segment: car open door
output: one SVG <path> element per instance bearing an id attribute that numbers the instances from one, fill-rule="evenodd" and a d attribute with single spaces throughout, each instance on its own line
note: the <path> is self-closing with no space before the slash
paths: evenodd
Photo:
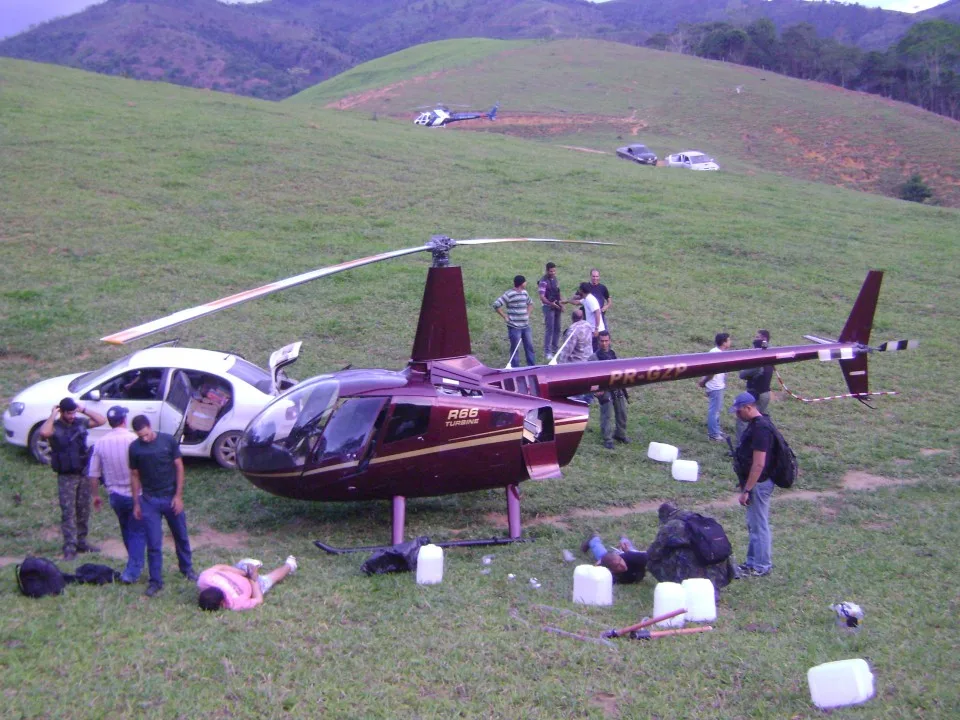
<path id="1" fill-rule="evenodd" d="M 170 387 L 166 397 L 160 408 L 159 430 L 173 436 L 179 444 L 183 433 L 187 407 L 191 399 L 192 387 L 187 374 L 182 370 L 174 370 L 170 379 Z"/>
<path id="2" fill-rule="evenodd" d="M 272 381 L 272 390 L 274 395 L 278 395 L 286 389 L 284 385 L 285 375 L 282 371 L 285 367 L 290 365 L 298 359 L 300 349 L 302 345 L 302 341 L 298 341 L 281 348 L 272 353 L 269 360 L 269 365 Z"/>

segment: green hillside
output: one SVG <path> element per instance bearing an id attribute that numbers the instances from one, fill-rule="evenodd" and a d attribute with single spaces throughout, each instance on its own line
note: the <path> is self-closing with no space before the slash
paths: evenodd
<path id="1" fill-rule="evenodd" d="M 499 98 L 510 113 L 623 118 L 635 109 L 659 144 L 682 139 L 719 155 L 721 173 L 673 172 L 566 149 L 563 143 L 611 150 L 618 130 L 596 129 L 569 136 L 423 130 L 377 105 L 353 113 L 324 108 L 334 96 L 276 103 L 0 58 L 0 242 L 0 399 L 42 378 L 101 365 L 128 352 L 98 343 L 101 336 L 166 313 L 320 266 L 422 243 L 437 232 L 459 238 L 521 236 L 603 240 L 615 247 L 460 247 L 452 258 L 463 267 L 474 355 L 494 367 L 507 361 L 503 324 L 489 307 L 518 271 L 536 279 L 545 260 L 556 261 L 565 294 L 596 265 L 614 296 L 609 322 L 621 357 L 706 350 L 721 329 L 743 348 L 759 326 L 771 328 L 774 344 L 799 344 L 803 334 L 837 335 L 868 268 L 887 270 L 872 339 L 918 338 L 919 351 L 871 357 L 871 385 L 900 395 L 874 399 L 875 411 L 849 400 L 804 405 L 779 392 L 770 410 L 801 458 L 800 486 L 774 499 L 776 571 L 725 589 L 713 634 L 610 646 L 544 633 L 544 625 L 593 636 L 651 614 L 654 582 L 616 589 L 613 608 L 588 608 L 570 603 L 572 565 L 561 562 L 562 549 L 576 549 L 588 528 L 647 544 L 656 532 L 655 504 L 667 498 L 708 510 L 723 522 L 741 559 L 747 540 L 724 449 L 704 437 L 705 398 L 693 383 L 667 383 L 631 393 L 629 445 L 607 452 L 598 441 L 596 408 L 580 451 L 559 481 L 523 483 L 523 522 L 537 542 L 495 549 L 492 566 L 481 565 L 487 549 L 448 551 L 443 585 L 423 589 L 408 575 L 364 577 L 359 556 L 322 557 L 312 539 L 343 545 L 383 542 L 389 535 L 389 504 L 312 504 L 271 497 L 209 462 L 188 462 L 185 499 L 198 568 L 254 555 L 272 566 L 294 552 L 302 568 L 252 613 L 206 614 L 166 554 L 166 589 L 148 601 L 141 586 L 72 587 L 61 597 L 35 602 L 19 596 L 8 568 L 0 590 L 0 685 L 9 717 L 530 717 L 822 718 L 810 701 L 804 673 L 815 663 L 866 656 L 877 675 L 877 697 L 860 710 L 839 711 L 836 717 L 955 717 L 960 710 L 955 651 L 959 642 L 950 580 L 958 570 L 953 548 L 960 540 L 956 358 L 960 340 L 957 209 L 923 206 L 767 172 L 758 157 L 738 150 L 732 111 L 705 119 L 707 92 L 730 99 L 732 68 L 700 63 L 688 83 L 699 95 L 656 97 L 675 65 L 636 50 L 633 73 L 611 74 L 612 46 L 575 43 L 510 47 L 471 65 L 405 89 L 391 104 L 444 100 L 484 105 Z M 282 344 L 303 339 L 302 358 L 291 374 L 300 379 L 346 366 L 402 368 L 409 356 L 428 258 L 412 256 L 342 274 L 209 317 L 137 345 L 179 335 L 183 345 L 235 350 L 257 363 Z M 0 445 L 0 565 L 59 552 L 56 482 L 20 449 Z M 504 532 L 502 491 L 409 501 L 407 536 L 486 537 Z M 808 398 L 845 392 L 835 363 L 803 363 L 783 369 L 785 383 Z M 757 78 L 743 95 L 766 143 L 775 101 L 787 105 L 793 83 Z M 672 443 L 701 464 L 699 483 L 678 483 L 644 454 L 652 440 Z M 843 598 L 862 603 L 869 618 L 861 634 L 838 634 L 827 606 Z M 843 93 L 826 90 L 821 113 L 861 133 Z M 909 122 L 947 143 L 908 107 L 872 110 L 891 128 Z M 106 510 L 93 515 L 91 538 L 117 540 L 116 519 Z M 397 82 L 389 67 L 378 66 L 375 87 Z M 852 492 L 850 474 L 880 490 Z M 438 70 L 424 55 L 413 65 Z"/>
<path id="2" fill-rule="evenodd" d="M 904 104 L 823 84 L 798 80 L 750 68 L 619 44 L 587 40 L 529 44 L 473 40 L 431 43 L 370 62 L 304 91 L 285 102 L 335 107 L 393 116 L 408 121 L 414 116 L 412 108 L 440 100 L 485 108 L 499 99 L 502 108 L 496 124 L 474 123 L 469 128 L 544 139 L 556 144 L 575 145 L 609 152 L 627 142 L 644 142 L 660 155 L 694 148 L 716 156 L 723 169 L 738 172 L 769 172 L 892 196 L 913 173 L 920 173 L 943 205 L 960 206 L 960 123 Z"/>

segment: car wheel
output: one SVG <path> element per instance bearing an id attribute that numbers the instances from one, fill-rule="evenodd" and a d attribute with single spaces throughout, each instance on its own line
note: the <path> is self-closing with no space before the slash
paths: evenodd
<path id="1" fill-rule="evenodd" d="M 228 469 L 235 469 L 237 466 L 237 450 L 242 434 L 240 431 L 229 431 L 219 436 L 213 444 L 212 456 L 215 461 L 221 466 Z"/>
<path id="2" fill-rule="evenodd" d="M 41 464 L 46 465 L 50 465 L 51 447 L 48 439 L 41 437 L 39 430 L 42 425 L 39 424 L 32 429 L 29 438 L 29 449 L 34 458 Z"/>

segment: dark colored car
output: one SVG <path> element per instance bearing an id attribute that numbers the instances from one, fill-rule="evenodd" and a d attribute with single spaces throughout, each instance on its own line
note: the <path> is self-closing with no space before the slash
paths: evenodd
<path id="1" fill-rule="evenodd" d="M 643 144 L 634 144 L 627 146 L 618 148 L 616 152 L 618 157 L 636 162 L 641 164 L 652 165 L 656 165 L 658 157 Z"/>

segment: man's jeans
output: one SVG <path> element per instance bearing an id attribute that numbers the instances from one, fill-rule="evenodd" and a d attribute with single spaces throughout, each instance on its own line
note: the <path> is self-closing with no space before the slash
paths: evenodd
<path id="1" fill-rule="evenodd" d="M 749 540 L 745 564 L 757 570 L 766 571 L 772 568 L 772 537 L 769 525 L 770 500 L 774 490 L 774 480 L 767 480 L 756 485 L 750 494 L 750 502 L 746 509 L 746 518 Z"/>
<path id="2" fill-rule="evenodd" d="M 598 563 L 609 551 L 604 545 L 601 538 L 598 536 L 592 536 L 589 541 L 589 550 L 592 554 Z"/>
<path id="3" fill-rule="evenodd" d="M 542 305 L 545 329 L 544 336 L 544 354 L 545 358 L 556 354 L 560 343 L 561 335 L 561 310 L 547 305 Z"/>
<path id="4" fill-rule="evenodd" d="M 615 439 L 626 439 L 627 415 L 627 405 L 625 396 L 620 389 L 606 392 L 607 402 L 600 402 L 601 422 L 601 430 L 602 438 L 605 443 L 611 442 Z"/>
<path id="5" fill-rule="evenodd" d="M 510 345 L 510 351 L 512 359 L 511 366 L 516 367 L 520 367 L 519 349 L 515 355 L 513 354 L 518 345 L 522 340 L 527 366 L 534 366 L 536 363 L 535 353 L 533 345 L 531 329 L 529 325 L 524 328 L 516 328 L 508 325 L 508 337 Z"/>
<path id="6" fill-rule="evenodd" d="M 166 518 L 169 529 L 174 540 L 180 572 L 187 575 L 192 569 L 192 555 L 188 536 L 185 511 L 175 515 L 172 506 L 173 497 L 157 498 L 142 495 L 141 500 L 142 518 L 146 536 L 149 578 L 150 583 L 154 583 L 162 586 L 162 518 Z"/>
<path id="7" fill-rule="evenodd" d="M 123 542 L 128 554 L 127 566 L 121 576 L 122 581 L 132 583 L 138 581 L 143 569 L 146 544 L 146 538 L 143 521 L 138 521 L 133 514 L 133 498 L 110 492 L 109 497 L 109 502 L 119 521 Z"/>
<path id="8" fill-rule="evenodd" d="M 708 434 L 711 438 L 719 436 L 722 434 L 720 422 L 720 415 L 722 410 L 724 394 L 724 388 L 717 390 L 707 390 L 707 396 L 709 404 L 708 409 L 707 424 Z"/>

